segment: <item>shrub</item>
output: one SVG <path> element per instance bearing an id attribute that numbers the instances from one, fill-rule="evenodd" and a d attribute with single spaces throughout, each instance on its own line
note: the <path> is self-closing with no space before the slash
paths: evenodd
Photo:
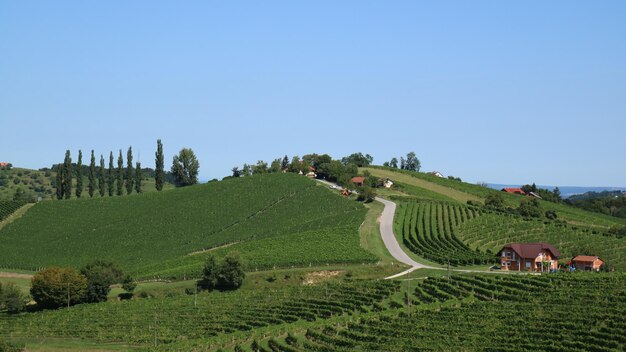
<path id="1" fill-rule="evenodd" d="M 2 289 L 0 286 L 0 307 L 4 307 L 4 308 L 8 313 L 13 314 L 20 312 L 23 310 L 29 298 L 25 296 L 15 284 L 9 283 Z"/>
<path id="2" fill-rule="evenodd" d="M 242 284 L 245 277 L 245 273 L 242 268 L 243 266 L 241 258 L 238 252 L 231 252 L 225 256 L 223 262 L 220 266 L 218 277 L 218 287 L 221 289 L 231 290 L 238 289 Z"/>
<path id="3" fill-rule="evenodd" d="M 120 268 L 112 262 L 105 262 L 100 260 L 96 260 L 86 265 L 81 271 L 81 274 L 87 278 L 88 285 L 85 294 L 83 298 L 83 302 L 88 303 L 94 303 L 106 301 L 112 284 L 122 282 L 123 278 L 123 274 Z"/>
<path id="4" fill-rule="evenodd" d="M 87 288 L 87 281 L 86 277 L 77 272 L 75 269 L 70 268 L 50 267 L 35 274 L 32 279 L 31 290 L 30 290 L 32 298 L 36 301 L 39 307 L 55 309 L 63 306 L 68 305 L 68 295 L 69 297 L 69 305 L 73 305 L 82 302 L 84 294 Z"/>
<path id="5" fill-rule="evenodd" d="M 545 212 L 545 217 L 551 220 L 555 220 L 559 217 L 558 216 L 556 212 L 552 210 L 549 210 Z"/>
<path id="6" fill-rule="evenodd" d="M 538 200 L 534 198 L 530 199 L 523 199 L 520 204 L 518 208 L 518 212 L 521 216 L 539 218 L 542 214 Z"/>
<path id="7" fill-rule="evenodd" d="M 485 204 L 486 206 L 494 208 L 499 209 L 504 207 L 504 199 L 502 195 L 498 192 L 491 192 L 485 199 Z"/>

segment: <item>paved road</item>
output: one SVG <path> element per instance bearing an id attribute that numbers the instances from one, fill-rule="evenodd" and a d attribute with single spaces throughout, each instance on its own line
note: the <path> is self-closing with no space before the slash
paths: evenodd
<path id="1" fill-rule="evenodd" d="M 417 269 L 424 268 L 434 268 L 415 261 L 407 255 L 401 247 L 396 238 L 393 231 L 393 221 L 395 213 L 396 205 L 395 203 L 382 198 L 376 197 L 376 200 L 382 203 L 385 206 L 380 219 L 380 232 L 384 243 L 391 255 L 397 260 L 407 265 L 411 266 L 411 268 L 399 274 L 390 277 L 388 278 L 393 278 L 407 274 Z"/>

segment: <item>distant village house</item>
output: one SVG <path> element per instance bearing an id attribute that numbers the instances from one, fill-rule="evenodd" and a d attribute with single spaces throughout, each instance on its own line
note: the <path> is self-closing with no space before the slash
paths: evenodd
<path id="1" fill-rule="evenodd" d="M 383 182 L 383 186 L 386 188 L 390 188 L 392 187 L 394 183 L 389 179 L 388 178 Z"/>
<path id="2" fill-rule="evenodd" d="M 9 167 L 10 163 L 6 162 L 0 162 L 0 168 L 5 168 Z"/>
<path id="3" fill-rule="evenodd" d="M 520 188 L 503 188 L 501 191 L 512 194 L 525 195 L 527 193 Z"/>
<path id="4" fill-rule="evenodd" d="M 604 266 L 604 261 L 597 256 L 588 256 L 580 255 L 572 258 L 572 265 L 576 270 L 589 271 L 599 271 L 603 264 Z"/>
<path id="5" fill-rule="evenodd" d="M 435 171 L 427 173 L 429 174 L 437 177 L 444 178 L 444 175 L 441 173 L 437 171 Z"/>
<path id="6" fill-rule="evenodd" d="M 351 180 L 351 182 L 357 186 L 362 187 L 363 187 L 365 181 L 365 177 L 360 177 L 361 176 L 357 177 L 353 177 Z"/>
<path id="7" fill-rule="evenodd" d="M 500 260 L 500 265 L 502 270 L 530 271 L 537 272 L 542 272 L 554 270 L 558 269 L 558 258 L 562 255 L 555 247 L 548 243 L 542 242 L 538 243 L 511 243 L 504 246 L 498 253 Z"/>

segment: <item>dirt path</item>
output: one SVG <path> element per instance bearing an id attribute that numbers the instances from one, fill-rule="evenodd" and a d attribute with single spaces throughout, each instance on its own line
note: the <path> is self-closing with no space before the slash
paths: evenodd
<path id="1" fill-rule="evenodd" d="M 24 274 L 8 272 L 0 272 L 0 278 L 13 278 L 30 279 L 34 276 L 29 274 Z"/>

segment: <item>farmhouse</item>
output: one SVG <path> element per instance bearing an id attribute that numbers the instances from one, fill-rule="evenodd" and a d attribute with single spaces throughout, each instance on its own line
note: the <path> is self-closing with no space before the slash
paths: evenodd
<path id="1" fill-rule="evenodd" d="M 384 183 L 383 184 L 385 188 L 391 188 L 393 185 L 394 184 L 393 181 L 388 178 L 384 181 Z"/>
<path id="2" fill-rule="evenodd" d="M 432 171 L 434 172 L 429 172 L 429 174 L 437 177 L 444 178 L 444 175 L 441 173 L 437 171 Z"/>
<path id="3" fill-rule="evenodd" d="M 526 195 L 526 191 L 525 193 L 521 188 L 503 188 L 501 191 L 512 194 Z"/>
<path id="4" fill-rule="evenodd" d="M 307 177 L 311 177 L 316 178 L 317 176 L 316 172 L 316 168 L 311 166 L 309 166 L 309 171 L 306 175 Z"/>
<path id="5" fill-rule="evenodd" d="M 590 256 L 580 255 L 572 258 L 572 264 L 576 270 L 593 271 L 599 271 L 601 267 L 605 262 L 597 256 Z"/>
<path id="6" fill-rule="evenodd" d="M 351 180 L 351 182 L 357 186 L 361 187 L 363 186 L 365 181 L 365 177 L 353 177 Z"/>
<path id="7" fill-rule="evenodd" d="M 538 243 L 511 243 L 504 246 L 498 253 L 502 270 L 535 271 L 540 272 L 554 270 L 558 269 L 558 257 L 560 257 L 560 253 L 555 247 L 548 243 L 542 242 Z"/>
<path id="8" fill-rule="evenodd" d="M 9 163 L 7 162 L 0 162 L 0 168 L 8 167 Z"/>

